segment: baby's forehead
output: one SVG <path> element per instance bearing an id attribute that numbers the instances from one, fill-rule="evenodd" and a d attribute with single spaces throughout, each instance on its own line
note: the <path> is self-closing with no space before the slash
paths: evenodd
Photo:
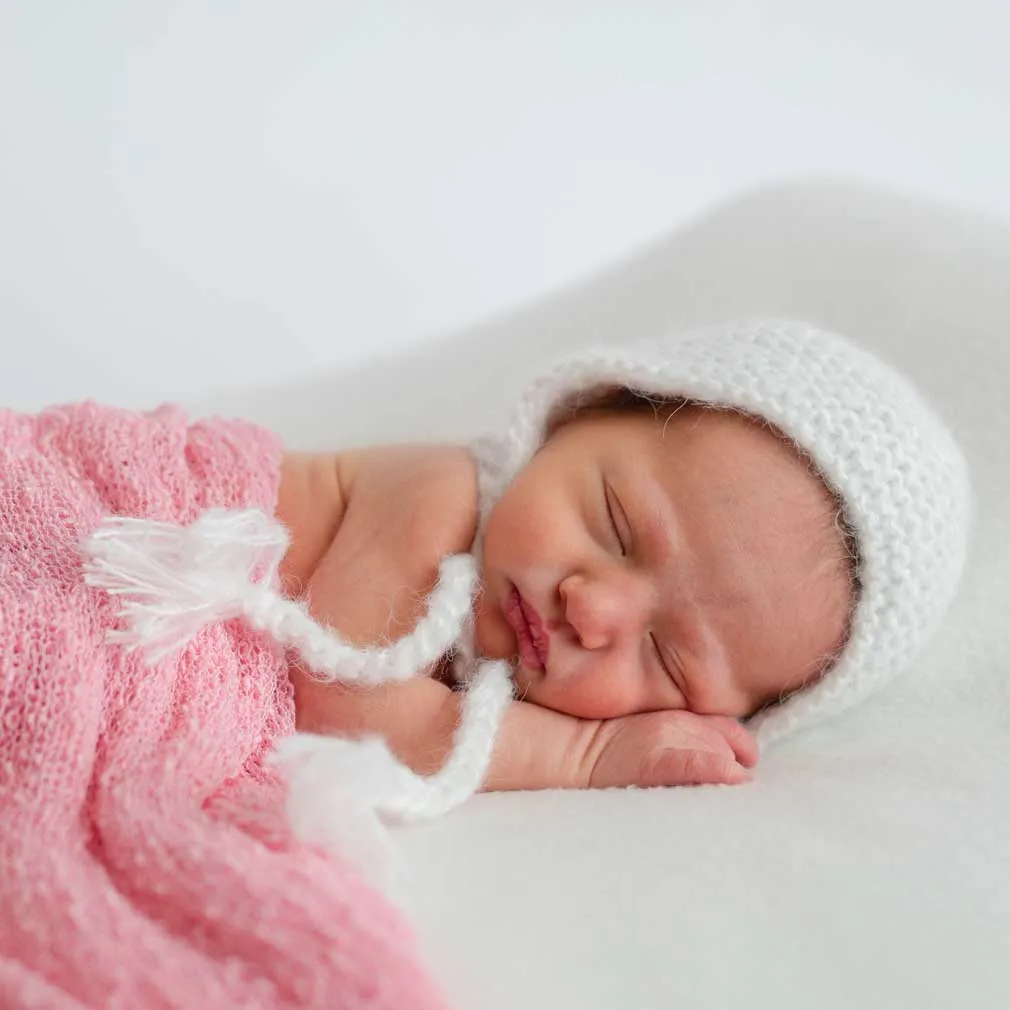
<path id="1" fill-rule="evenodd" d="M 786 685 L 773 678 L 766 685 L 773 695 L 786 686 L 793 688 L 822 670 L 844 645 L 859 592 L 858 549 L 840 497 L 835 493 L 808 453 L 769 422 L 744 412 L 690 407 L 667 419 L 662 448 L 668 452 L 674 491 L 685 475 L 677 470 L 678 450 L 693 439 L 692 476 L 719 486 L 699 489 L 703 506 L 693 518 L 706 539 L 708 572 L 722 576 L 709 582 L 722 605 L 722 619 L 745 628 L 743 655 L 750 655 L 756 636 L 780 638 L 781 657 L 768 642 L 767 670 L 797 665 Z"/>
<path id="2" fill-rule="evenodd" d="M 858 549 L 844 502 L 805 449 L 764 418 L 737 409 L 683 400 L 671 403 L 637 401 L 595 413 L 604 431 L 617 447 L 617 464 L 631 471 L 644 458 L 661 484 L 675 497 L 685 484 L 705 499 L 715 517 L 725 504 L 724 518 L 733 523 L 739 519 L 742 504 L 746 519 L 791 552 L 802 555 L 803 564 L 819 564 L 825 559 L 850 561 L 837 567 L 855 578 Z"/>
<path id="3" fill-rule="evenodd" d="M 678 471 L 687 462 L 691 477 L 737 485 L 750 475 L 752 493 L 761 496 L 785 496 L 796 510 L 803 510 L 834 524 L 839 516 L 845 517 L 844 503 L 808 451 L 767 419 L 734 407 L 680 397 L 660 398 L 629 390 L 611 389 L 575 398 L 554 411 L 549 419 L 541 448 L 560 436 L 581 432 L 583 437 L 574 439 L 574 451 L 595 454 L 604 446 L 630 467 L 644 455 L 653 457 L 658 468 Z"/>

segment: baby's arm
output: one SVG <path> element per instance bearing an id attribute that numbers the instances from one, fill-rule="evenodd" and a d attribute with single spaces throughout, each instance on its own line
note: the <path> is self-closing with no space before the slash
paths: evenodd
<path id="1" fill-rule="evenodd" d="M 743 783 L 757 759 L 757 750 L 749 733 L 734 719 L 679 711 L 654 712 L 608 720 L 582 720 L 519 700 L 507 708 L 495 745 L 490 766 L 482 787 L 483 791 Z M 398 758 L 422 775 L 438 771 L 451 749 L 453 733 L 460 720 L 461 696 L 436 680 L 422 679 L 351 695 L 325 687 L 299 728 L 312 732 L 357 736 L 375 733 L 381 735 Z"/>
<path id="2" fill-rule="evenodd" d="M 398 758 L 422 775 L 437 772 L 452 748 L 453 734 L 460 718 L 461 696 L 437 680 L 422 678 L 404 684 L 384 686 L 364 692 L 323 690 L 302 710 L 307 717 L 299 719 L 299 728 L 310 732 L 339 734 L 354 737 L 371 734 L 381 735 Z M 484 790 L 568 788 L 589 784 L 581 780 L 579 763 L 583 728 L 579 720 L 526 703 L 514 702 L 506 711 L 496 743 L 489 773 L 483 785 Z"/>
<path id="3" fill-rule="evenodd" d="M 313 617 L 338 629 L 344 639 L 361 646 L 400 638 L 412 629 L 424 610 L 427 595 L 434 586 L 442 558 L 470 550 L 477 524 L 476 466 L 467 450 L 456 446 L 387 446 L 330 454 L 291 454 L 283 460 L 277 516 L 289 529 L 292 543 L 280 566 L 281 580 L 288 595 L 307 596 Z"/>

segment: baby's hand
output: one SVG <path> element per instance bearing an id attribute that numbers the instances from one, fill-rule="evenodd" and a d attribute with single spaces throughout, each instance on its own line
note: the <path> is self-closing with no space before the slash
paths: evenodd
<path id="1" fill-rule="evenodd" d="M 751 779 L 747 769 L 755 765 L 758 758 L 757 746 L 751 734 L 732 717 L 700 715 L 687 711 L 662 711 L 622 717 L 600 722 L 587 755 L 589 786 L 593 788 L 670 786 L 701 784 L 739 784 Z"/>

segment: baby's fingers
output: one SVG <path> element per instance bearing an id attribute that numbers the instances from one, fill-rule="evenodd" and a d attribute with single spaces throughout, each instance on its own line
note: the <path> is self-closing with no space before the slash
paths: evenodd
<path id="1" fill-rule="evenodd" d="M 653 760 L 648 777 L 650 781 L 642 784 L 667 786 L 717 784 L 737 785 L 750 781 L 751 775 L 743 765 L 728 754 L 707 750 L 695 750 L 678 748 L 664 751 Z"/>
<path id="2" fill-rule="evenodd" d="M 752 768 L 757 764 L 759 757 L 759 749 L 753 735 L 734 718 L 723 716 L 705 717 L 711 719 L 714 726 L 720 733 L 732 749 L 738 762 L 747 768 Z"/>

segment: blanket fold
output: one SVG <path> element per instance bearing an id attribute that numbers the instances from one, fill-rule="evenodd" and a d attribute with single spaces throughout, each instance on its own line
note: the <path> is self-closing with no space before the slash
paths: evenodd
<path id="1" fill-rule="evenodd" d="M 239 620 L 208 627 L 184 652 L 152 664 L 105 641 L 115 621 L 108 596 L 83 584 L 78 545 L 110 513 L 188 524 L 206 508 L 255 508 L 274 512 L 282 446 L 273 435 L 246 423 L 215 420 L 190 424 L 181 410 L 169 406 L 145 415 L 86 403 L 50 410 L 35 416 L 0 411 L 0 1005 L 13 1007 L 194 1008 L 241 1007 L 441 1007 L 441 997 L 422 967 L 411 932 L 399 914 L 334 856 L 296 841 L 285 820 L 283 782 L 264 762 L 278 738 L 294 732 L 294 701 L 282 652 Z"/>

